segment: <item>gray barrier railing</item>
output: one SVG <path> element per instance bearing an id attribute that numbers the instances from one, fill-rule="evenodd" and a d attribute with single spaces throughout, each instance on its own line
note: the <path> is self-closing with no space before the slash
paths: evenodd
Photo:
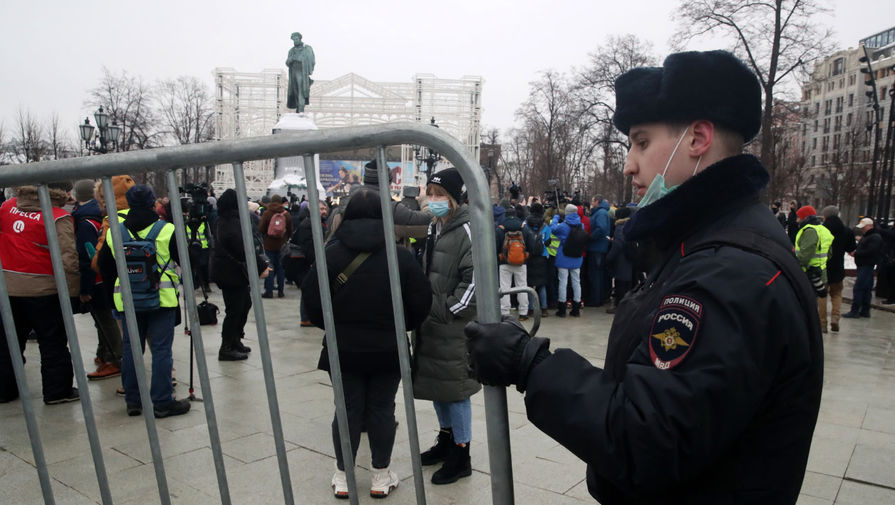
<path id="1" fill-rule="evenodd" d="M 192 274 L 181 206 L 176 194 L 176 170 L 186 167 L 232 163 L 239 202 L 247 199 L 242 162 L 291 156 L 304 156 L 304 167 L 314 167 L 314 154 L 364 148 L 377 148 L 379 180 L 388 180 L 385 147 L 403 144 L 423 145 L 438 151 L 459 170 L 468 190 L 473 259 L 476 278 L 477 319 L 482 322 L 497 322 L 500 316 L 493 221 L 487 182 L 479 166 L 460 143 L 441 130 L 412 123 L 330 129 L 104 155 L 9 166 L 0 171 L 0 188 L 29 184 L 38 185 L 43 216 L 76 377 L 80 388 L 84 417 L 103 505 L 112 503 L 102 452 L 71 309 L 46 183 L 87 178 L 101 178 L 105 195 L 113 195 L 111 176 L 166 171 L 182 276 L 183 292 L 192 335 L 210 440 L 222 505 L 231 503 L 218 426 L 200 326 L 198 320 Z M 312 230 L 340 437 L 352 504 L 358 503 L 332 309 L 317 192 L 309 191 Z M 493 504 L 508 505 L 514 501 L 506 389 L 485 386 L 485 408 Z M 426 499 L 421 466 L 402 301 L 395 242 L 385 240 L 401 372 L 417 504 L 424 504 Z M 45 504 L 55 503 L 34 410 L 26 380 L 4 276 L 0 274 L 0 309 Z M 249 276 L 266 390 L 284 500 L 289 505 L 294 501 L 258 276 Z M 129 336 L 139 334 L 123 253 L 120 226 L 110 226 Z M 161 504 L 170 505 L 170 495 L 152 408 L 143 410 Z M 145 368 L 137 339 L 131 346 L 142 404 L 152 406 Z M 252 233 L 247 206 L 238 205 L 246 259 L 255 257 Z M 381 200 L 385 237 L 395 236 L 389 194 L 383 190 Z M 109 216 L 117 216 L 115 199 L 106 197 L 106 210 Z M 312 170 L 307 171 L 308 188 L 317 188 L 316 173 Z"/>

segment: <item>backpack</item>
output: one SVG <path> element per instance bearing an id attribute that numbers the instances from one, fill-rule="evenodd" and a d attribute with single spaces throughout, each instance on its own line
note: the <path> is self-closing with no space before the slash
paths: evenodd
<path id="1" fill-rule="evenodd" d="M 525 248 L 525 243 L 522 231 L 506 231 L 505 235 L 502 252 L 499 256 L 501 260 L 513 265 L 523 265 L 529 256 Z"/>
<path id="2" fill-rule="evenodd" d="M 532 251 L 530 252 L 530 256 L 535 257 L 539 257 L 543 256 L 545 246 L 544 242 L 540 239 L 541 231 L 541 227 L 537 228 L 538 229 L 529 228 L 531 235 L 532 233 L 533 240 L 531 241 L 532 245 Z"/>
<path id="3" fill-rule="evenodd" d="M 160 308 L 160 287 L 161 277 L 168 266 L 168 262 L 160 269 L 156 253 L 156 240 L 166 222 L 156 221 L 147 235 L 143 238 L 132 235 L 125 225 L 121 223 L 123 242 L 122 246 L 132 293 L 134 310 L 139 313 L 152 311 Z"/>
<path id="4" fill-rule="evenodd" d="M 267 237 L 280 238 L 285 235 L 286 227 L 286 211 L 282 211 L 272 215 L 268 225 L 267 232 Z"/>
<path id="5" fill-rule="evenodd" d="M 587 245 L 589 239 L 588 234 L 581 224 L 577 226 L 570 226 L 570 231 L 562 247 L 562 252 L 566 257 L 575 258 L 582 257 L 584 251 Z"/>

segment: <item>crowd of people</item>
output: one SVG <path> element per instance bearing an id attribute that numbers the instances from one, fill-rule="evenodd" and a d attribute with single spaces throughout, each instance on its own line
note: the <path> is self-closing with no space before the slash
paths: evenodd
<path id="1" fill-rule="evenodd" d="M 436 443 L 420 455 L 423 466 L 441 464 L 430 480 L 440 486 L 471 475 L 472 397 L 485 385 L 518 386 L 532 422 L 588 463 L 588 489 L 603 503 L 793 503 L 798 496 L 819 407 L 823 370 L 822 333 L 840 330 L 840 318 L 869 317 L 874 279 L 884 304 L 895 303 L 895 231 L 866 217 L 855 224 L 860 240 L 832 205 L 817 211 L 792 201 L 786 213 L 777 202 L 769 210 L 757 197 L 769 178 L 759 161 L 741 148 L 759 132 L 760 93 L 754 73 L 728 52 L 674 53 L 659 67 L 638 68 L 619 77 L 614 125 L 632 141 L 625 169 L 640 197 L 639 204 L 613 205 L 604 198 L 520 198 L 518 190 L 492 206 L 499 288 L 530 287 L 538 294 L 537 301 L 522 293 L 500 297 L 501 323 L 474 322 L 476 289 L 469 210 L 460 171 L 450 168 L 431 174 L 425 187 L 393 205 L 394 237 L 385 237 L 376 162 L 367 163 L 361 184 L 355 183 L 335 206 L 327 198 L 319 207 L 338 349 L 322 343 L 317 367 L 331 374 L 330 357 L 336 352 L 341 365 L 351 449 L 356 457 L 362 431 L 368 432 L 373 471 L 370 495 L 385 498 L 401 481 L 390 467 L 396 431 L 395 398 L 401 377 L 397 346 L 408 345 L 413 355 L 411 374 L 414 397 L 430 401 L 438 422 Z M 105 217 L 102 186 L 91 180 L 50 185 L 53 214 L 73 309 L 92 316 L 99 338 L 92 381 L 120 376 L 127 415 L 143 414 L 132 354 L 133 345 L 149 346 L 152 354 L 150 397 L 155 418 L 186 414 L 191 403 L 174 397 L 172 347 L 174 328 L 181 323 L 179 254 L 169 202 L 125 175 L 112 178 L 118 221 Z M 218 360 L 247 360 L 252 350 L 242 342 L 251 301 L 250 276 L 264 280 L 263 299 L 284 298 L 289 283 L 301 288 L 300 326 L 325 327 L 312 230 L 316 215 L 305 201 L 277 195 L 243 203 L 230 188 L 219 197 L 193 190 L 184 211 L 192 275 L 205 297 L 215 283 L 225 303 Z M 44 402 L 50 405 L 79 400 L 36 187 L 22 185 L 0 208 L 0 254 L 15 316 L 16 337 L 23 351 L 29 336 L 39 343 Z M 578 317 L 590 306 L 615 314 L 604 368 L 598 368 L 570 349 L 549 350 L 550 339 L 530 336 L 520 322 L 531 316 L 537 302 L 544 316 Z M 385 248 L 387 239 L 396 242 L 407 344 L 397 339 Z M 336 467 L 330 484 L 336 498 L 349 497 L 338 423 L 334 416 L 332 434 Z M 7 347 L 0 345 L 0 403 L 19 397 Z M 131 335 L 124 319 L 119 266 L 126 262 L 139 335 Z M 857 269 L 851 310 L 841 315 L 845 254 L 853 255 Z M 247 257 L 239 214 L 244 204 L 251 219 L 253 254 Z M 113 226 L 120 230 L 122 259 L 115 252 Z"/>

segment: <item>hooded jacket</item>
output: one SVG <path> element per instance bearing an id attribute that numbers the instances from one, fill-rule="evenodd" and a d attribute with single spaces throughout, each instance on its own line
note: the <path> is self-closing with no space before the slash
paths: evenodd
<path id="1" fill-rule="evenodd" d="M 127 175 L 112 176 L 111 181 L 115 198 L 116 208 L 120 215 L 124 215 L 121 211 L 129 208 L 126 196 L 126 191 L 135 185 L 133 178 Z M 103 274 L 103 278 L 106 279 L 106 272 L 101 272 L 98 262 L 99 253 L 105 243 L 105 239 L 109 226 L 109 221 L 107 216 L 103 221 L 99 237 L 97 241 L 96 248 L 97 253 L 93 258 L 91 265 L 94 270 Z M 105 201 L 103 191 L 102 182 L 98 181 L 94 189 L 95 198 L 102 213 L 105 215 Z M 111 290 L 111 283 L 106 287 Z"/>
<path id="2" fill-rule="evenodd" d="M 590 220 L 591 227 L 587 250 L 600 253 L 608 253 L 610 246 L 609 236 L 611 231 L 611 222 L 609 214 L 610 205 L 607 200 L 603 199 L 593 211 Z"/>
<path id="3" fill-rule="evenodd" d="M 437 220 L 429 228 L 424 265 L 433 293 L 429 316 L 422 324 L 414 339 L 414 359 L 413 382 L 415 398 L 446 402 L 464 400 L 481 389 L 481 385 L 469 377 L 464 326 L 475 316 L 475 282 L 472 257 L 468 207 L 463 204 L 445 224 L 439 225 Z"/>
<path id="4" fill-rule="evenodd" d="M 262 215 L 258 228 L 263 237 L 263 246 L 266 251 L 279 251 L 288 239 L 289 240 L 293 233 L 293 225 L 291 216 L 288 211 L 284 213 L 286 224 L 285 232 L 282 237 L 276 237 L 268 236 L 267 232 L 270 221 L 274 214 L 277 214 L 285 210 L 283 202 L 270 202 Z"/>
<path id="5" fill-rule="evenodd" d="M 362 252 L 372 253 L 350 276 L 346 284 L 336 290 L 332 299 L 341 370 L 356 373 L 399 373 L 399 368 L 394 313 L 391 296 L 389 272 L 381 219 L 360 218 L 342 221 L 326 251 L 327 265 L 331 289 L 335 286 L 336 277 Z M 398 247 L 397 254 L 406 329 L 411 330 L 419 326 L 428 314 L 432 301 L 432 291 L 429 282 L 410 250 Z M 301 286 L 302 300 L 309 319 L 317 327 L 324 329 L 324 316 L 320 296 L 320 289 L 315 267 L 305 278 Z M 318 363 L 318 368 L 329 371 L 328 351 L 325 339 Z"/>
<path id="6" fill-rule="evenodd" d="M 587 480 L 590 493 L 603 505 L 689 504 L 696 505 L 796 503 L 803 479 L 823 388 L 823 346 L 813 290 L 791 256 L 791 243 L 757 196 L 770 177 L 753 155 L 739 155 L 717 162 L 679 186 L 675 191 L 636 212 L 624 227 L 627 238 L 653 250 L 649 278 L 625 296 L 615 312 L 603 370 L 569 349 L 558 349 L 533 367 L 528 378 L 525 402 L 529 420 L 588 464 Z M 763 256 L 728 244 L 696 249 L 698 243 L 713 240 L 718 234 L 744 230 L 772 241 L 778 257 L 787 259 L 790 273 L 782 276 L 778 265 Z"/>
<path id="7" fill-rule="evenodd" d="M 851 230 L 847 228 L 838 216 L 831 216 L 824 220 L 823 225 L 834 235 L 834 239 L 829 254 L 827 262 L 827 275 L 829 284 L 843 282 L 845 276 L 844 261 L 844 253 L 855 251 L 856 245 L 854 234 Z"/>
<path id="8" fill-rule="evenodd" d="M 102 293 L 96 290 L 97 284 L 97 273 L 91 268 L 92 258 L 87 249 L 89 243 L 95 250 L 102 228 L 103 214 L 96 199 L 87 202 L 76 204 L 72 211 L 72 216 L 75 224 L 76 244 L 79 262 L 80 280 L 80 293 L 89 295 L 98 300 L 101 298 Z"/>
<path id="9" fill-rule="evenodd" d="M 547 269 L 548 263 L 546 251 L 546 246 L 543 246 L 542 233 L 545 227 L 543 215 L 530 214 L 526 219 L 523 230 L 528 238 L 532 245 L 530 252 L 529 258 L 526 262 L 527 286 L 534 287 L 542 286 L 547 284 Z M 541 250 L 541 254 L 534 253 Z"/>
<path id="10" fill-rule="evenodd" d="M 552 232 L 560 241 L 560 245 L 557 249 L 555 264 L 556 268 L 572 269 L 576 269 L 580 268 L 583 262 L 583 257 L 571 258 L 566 256 L 563 252 L 563 247 L 572 227 L 582 227 L 578 214 L 566 214 L 564 222 L 559 222 L 559 214 L 554 216 L 550 226 Z"/>
<path id="11" fill-rule="evenodd" d="M 62 216 L 57 218 L 55 222 L 69 296 L 76 297 L 80 295 L 80 277 L 76 244 L 74 221 L 67 212 Z M 16 297 L 37 297 L 54 295 L 58 292 L 54 275 L 41 275 L 7 270 L 8 262 L 1 258 L 4 268 L 9 296 Z M 41 207 L 36 186 L 20 186 L 15 189 L 15 200 L 9 200 L 3 203 L 4 211 L 14 206 L 18 211 L 41 213 Z M 62 190 L 50 188 L 49 193 L 53 207 L 61 208 L 68 202 L 68 193 Z M 5 234 L 14 233 L 13 229 L 0 229 L 0 240 L 6 240 Z M 46 247 L 45 231 L 43 241 L 37 246 Z M 43 216 L 39 226 L 43 227 Z"/>
<path id="12" fill-rule="evenodd" d="M 392 202 L 393 219 L 395 226 L 395 240 L 408 247 L 410 239 L 422 240 L 426 237 L 428 228 L 433 216 L 428 209 L 428 200 L 422 193 L 417 201 L 418 210 L 413 209 L 401 202 Z M 342 220 L 342 216 L 350 199 L 351 195 L 364 188 L 379 191 L 378 185 L 367 183 L 361 186 L 357 185 L 352 187 L 347 198 L 340 199 L 339 205 L 332 213 L 328 220 L 329 230 L 325 237 L 328 242 L 338 229 Z"/>
<path id="13" fill-rule="evenodd" d="M 215 227 L 215 234 L 216 240 L 210 270 L 211 279 L 222 289 L 231 289 L 249 286 L 248 272 L 242 236 L 242 230 L 239 218 L 238 201 L 236 192 L 228 188 L 217 201 L 218 211 L 218 217 Z M 255 257 L 256 275 L 260 275 L 267 267 L 268 263 L 259 237 L 253 233 L 253 238 Z"/>

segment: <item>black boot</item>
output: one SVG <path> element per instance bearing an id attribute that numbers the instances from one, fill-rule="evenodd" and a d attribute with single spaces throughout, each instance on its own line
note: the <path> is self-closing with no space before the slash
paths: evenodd
<path id="1" fill-rule="evenodd" d="M 562 318 L 566 317 L 566 303 L 564 302 L 558 302 L 557 309 L 555 315 L 558 317 L 562 317 Z"/>
<path id="2" fill-rule="evenodd" d="M 452 432 L 452 428 L 441 428 L 437 436 L 436 444 L 426 451 L 421 454 L 421 464 L 424 466 L 431 465 L 445 461 L 449 448 L 454 445 Z"/>
<path id="3" fill-rule="evenodd" d="M 572 308 L 569 315 L 573 317 L 580 317 L 580 312 L 581 302 L 574 302 L 573 300 L 572 304 Z"/>
<path id="4" fill-rule="evenodd" d="M 464 446 L 460 446 L 455 444 L 451 444 L 444 465 L 434 473 L 431 480 L 433 484 L 439 485 L 452 483 L 463 477 L 471 476 L 470 444 L 468 443 Z"/>
<path id="5" fill-rule="evenodd" d="M 219 351 L 218 360 L 221 361 L 235 361 L 244 360 L 248 358 L 248 354 L 241 352 L 230 346 L 222 346 Z"/>

